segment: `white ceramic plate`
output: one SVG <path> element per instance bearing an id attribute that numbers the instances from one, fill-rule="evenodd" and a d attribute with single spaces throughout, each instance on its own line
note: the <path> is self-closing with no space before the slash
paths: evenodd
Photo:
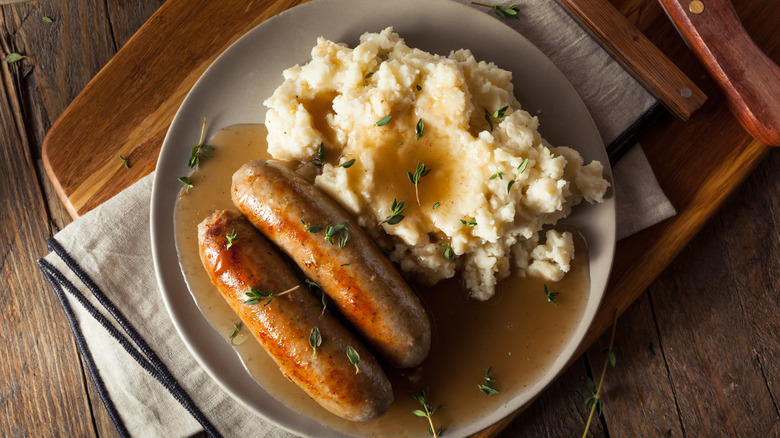
<path id="1" fill-rule="evenodd" d="M 513 73 L 516 96 L 526 111 L 539 115 L 542 135 L 553 144 L 571 145 L 579 150 L 587 162 L 595 159 L 605 164 L 605 177 L 611 182 L 611 172 L 602 141 L 588 112 L 573 87 L 547 58 L 517 32 L 490 16 L 467 6 L 447 0 L 380 0 L 317 0 L 289 10 L 268 20 L 242 37 L 221 55 L 196 83 L 178 111 L 166 136 L 159 158 L 154 183 L 151 210 L 151 230 L 154 261 L 161 290 L 170 315 L 181 337 L 204 368 L 229 394 L 265 418 L 298 435 L 319 436 L 339 436 L 313 420 L 301 417 L 259 389 L 228 344 L 209 324 L 198 309 L 179 270 L 174 238 L 173 210 L 180 185 L 175 178 L 188 173 L 186 164 L 194 133 L 198 133 L 204 115 L 213 129 L 241 123 L 263 123 L 265 112 L 262 102 L 282 81 L 281 73 L 285 68 L 309 61 L 311 49 L 319 36 L 354 46 L 362 33 L 392 26 L 410 46 L 443 55 L 460 48 L 470 48 L 478 60 L 488 60 Z M 566 222 L 578 227 L 588 242 L 591 271 L 591 293 L 582 321 L 554 364 L 541 379 L 514 398 L 510 404 L 487 417 L 476 418 L 461 430 L 447 430 L 449 436 L 468 435 L 489 426 L 529 401 L 557 376 L 574 353 L 590 325 L 603 295 L 612 263 L 615 241 L 615 199 L 610 194 L 604 203 L 596 205 L 581 204 Z"/>

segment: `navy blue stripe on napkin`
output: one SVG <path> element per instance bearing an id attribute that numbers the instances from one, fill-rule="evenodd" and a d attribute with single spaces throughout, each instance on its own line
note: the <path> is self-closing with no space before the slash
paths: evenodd
<path id="1" fill-rule="evenodd" d="M 122 334 L 60 271 L 44 259 L 38 259 L 38 265 L 47 281 L 53 288 L 58 298 L 75 337 L 77 345 L 102 401 L 121 436 L 130 436 L 112 401 L 98 370 L 65 292 L 70 293 L 107 331 L 139 365 L 166 388 L 171 394 L 198 422 L 210 437 L 221 437 L 220 433 L 197 406 L 189 395 L 123 314 L 108 298 L 99 287 L 70 255 L 55 238 L 49 238 L 46 242 L 49 249 L 60 257 L 66 265 L 81 281 L 127 335 Z"/>

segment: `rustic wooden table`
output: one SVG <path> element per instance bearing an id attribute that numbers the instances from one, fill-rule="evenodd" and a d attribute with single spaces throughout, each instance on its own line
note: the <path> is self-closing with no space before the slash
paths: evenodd
<path id="1" fill-rule="evenodd" d="M 687 50 L 654 1 L 612 0 L 614 4 L 711 96 L 701 111 L 685 124 L 668 118 L 652 128 L 642 141 L 662 184 L 681 215 L 620 243 L 617 255 L 634 254 L 617 260 L 613 289 L 649 286 L 636 301 L 611 294 L 604 307 L 620 311 L 615 346 L 618 365 L 609 368 L 605 382 L 603 415 L 591 427 L 591 436 L 780 436 L 780 228 L 779 181 L 774 176 L 780 169 L 780 151 L 768 150 L 748 138 L 726 111 L 722 97 Z M 17 52 L 29 57 L 13 64 L 0 62 L 0 199 L 2 203 L 0 241 L 0 436 L 112 436 L 117 435 L 85 372 L 67 324 L 55 298 L 36 267 L 35 260 L 46 253 L 44 240 L 72 221 L 43 170 L 41 153 L 44 137 L 55 120 L 82 89 L 164 1 L 158 0 L 60 2 L 42 0 L 0 6 L 0 55 Z M 597 380 L 604 358 L 600 351 L 606 344 L 603 327 L 596 327 L 587 344 L 594 343 L 534 404 L 506 425 L 500 436 L 581 436 L 587 417 L 588 375 Z M 771 1 L 743 0 L 734 3 L 749 33 L 776 63 L 780 61 L 780 15 Z M 701 161 L 716 169 L 707 175 L 710 190 L 695 190 Z M 652 265 L 645 275 L 629 275 L 645 265 Z M 646 247 L 653 258 L 643 258 L 636 248 Z"/>

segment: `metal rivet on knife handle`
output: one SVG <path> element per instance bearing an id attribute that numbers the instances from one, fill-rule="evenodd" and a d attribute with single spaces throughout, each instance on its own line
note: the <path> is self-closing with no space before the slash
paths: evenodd
<path id="1" fill-rule="evenodd" d="M 694 14 L 700 14 L 704 11 L 705 7 L 704 3 L 702 1 L 698 0 L 694 0 L 689 3 L 689 11 Z"/>

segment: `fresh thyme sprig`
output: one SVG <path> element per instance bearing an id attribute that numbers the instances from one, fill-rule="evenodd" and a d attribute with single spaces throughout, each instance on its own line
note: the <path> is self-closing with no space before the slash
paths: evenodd
<path id="1" fill-rule="evenodd" d="M 318 327 L 316 326 L 312 328 L 309 337 L 309 343 L 313 350 L 312 355 L 316 357 L 317 349 L 322 343 L 322 339 L 321 334 Z"/>
<path id="2" fill-rule="evenodd" d="M 228 242 L 226 246 L 226 250 L 227 249 L 231 248 L 234 243 L 238 238 L 237 232 L 234 228 L 231 233 L 226 235 L 226 236 Z"/>
<path id="3" fill-rule="evenodd" d="M 472 2 L 472 4 L 485 7 L 491 8 L 493 11 L 495 13 L 502 18 L 518 18 L 518 15 L 520 6 L 519 4 L 513 5 L 492 5 L 481 3 L 476 2 Z"/>
<path id="4" fill-rule="evenodd" d="M 213 156 L 206 153 L 214 150 L 214 148 L 210 146 L 203 144 L 206 122 L 206 118 L 204 117 L 199 141 L 198 144 L 191 149 L 191 155 L 188 161 L 188 167 L 198 169 L 199 167 L 201 157 L 211 157 Z"/>
<path id="5" fill-rule="evenodd" d="M 312 160 L 313 165 L 317 168 L 321 168 L 325 163 L 324 148 L 324 144 L 322 141 L 320 145 L 319 145 L 316 157 Z"/>
<path id="6" fill-rule="evenodd" d="M 318 232 L 324 229 L 320 226 L 316 225 L 310 225 L 303 219 L 301 219 L 301 222 L 304 226 L 304 230 L 308 232 L 313 234 Z"/>
<path id="7" fill-rule="evenodd" d="M 125 168 L 130 169 L 129 159 L 124 157 L 121 155 L 119 155 L 119 158 L 122 162 Z"/>
<path id="8" fill-rule="evenodd" d="M 193 186 L 192 182 L 191 182 L 190 178 L 185 176 L 186 177 L 179 177 L 178 180 L 179 181 L 185 186 L 185 192 L 188 192 Z"/>
<path id="9" fill-rule="evenodd" d="M 345 350 L 345 353 L 351 364 L 355 366 L 355 374 L 358 374 L 360 371 L 359 367 L 360 357 L 356 350 L 352 346 L 348 345 Z"/>
<path id="10" fill-rule="evenodd" d="M 558 292 L 550 292 L 546 284 L 543 285 L 543 290 L 546 297 L 547 301 L 553 304 L 557 307 L 556 298 L 559 294 Z"/>
<path id="11" fill-rule="evenodd" d="M 588 378 L 588 385 L 593 395 L 586 400 L 586 407 L 590 407 L 590 412 L 582 437 L 585 438 L 587 435 L 596 409 L 598 409 L 600 417 L 602 410 L 603 402 L 600 396 L 600 392 L 603 384 L 607 368 L 607 364 L 611 364 L 614 368 L 616 362 L 616 358 L 613 348 L 618 315 L 616 309 L 615 311 L 612 330 L 610 338 L 609 346 L 601 351 L 606 355 L 606 356 L 598 386 L 596 389 L 592 379 Z"/>
<path id="12" fill-rule="evenodd" d="M 333 239 L 337 234 L 339 235 L 338 242 L 339 249 L 343 249 L 346 245 L 350 237 L 349 230 L 349 225 L 347 221 L 343 223 L 338 225 L 332 226 L 328 225 L 325 229 L 325 239 L 332 245 L 334 244 Z"/>
<path id="13" fill-rule="evenodd" d="M 448 242 L 440 242 L 439 245 L 444 248 L 443 251 L 444 257 L 451 262 L 455 262 L 455 256 L 454 251 L 450 243 Z"/>
<path id="14" fill-rule="evenodd" d="M 426 165 L 418 161 L 416 168 L 414 173 L 410 172 L 406 172 L 411 183 L 414 184 L 416 196 L 417 204 L 420 205 L 418 186 L 421 179 L 429 173 L 433 169 L 426 169 Z"/>
<path id="15" fill-rule="evenodd" d="M 436 430 L 431 417 L 441 408 L 441 405 L 432 408 L 428 401 L 424 389 L 420 388 L 417 392 L 409 394 L 411 398 L 418 402 L 422 407 L 424 409 L 416 409 L 411 412 L 418 417 L 422 417 L 427 419 L 429 423 L 429 433 L 435 438 L 441 435 L 443 431 L 443 426 L 441 426 Z"/>
<path id="16" fill-rule="evenodd" d="M 475 219 L 471 219 L 467 220 L 462 219 L 460 220 L 462 224 L 468 227 L 473 227 L 477 225 L 477 221 Z"/>
<path id="17" fill-rule="evenodd" d="M 484 374 L 484 383 L 477 385 L 480 391 L 486 395 L 494 395 L 500 392 L 494 387 L 494 382 L 497 380 L 489 375 L 492 369 L 492 366 L 489 366 L 486 370 Z"/>
<path id="18" fill-rule="evenodd" d="M 505 112 L 508 108 L 508 105 L 502 108 L 491 113 L 484 107 L 484 119 L 488 122 L 491 132 L 493 131 L 494 127 L 492 119 L 501 119 L 505 117 Z"/>
<path id="19" fill-rule="evenodd" d="M 233 326 L 233 330 L 229 336 L 229 340 L 230 338 L 232 340 L 239 332 L 242 326 L 242 324 L 240 321 L 239 323 L 235 323 Z"/>
<path id="20" fill-rule="evenodd" d="M 249 287 L 249 292 L 245 293 L 249 299 L 243 302 L 244 305 L 251 305 L 258 304 L 261 299 L 267 298 L 267 301 L 263 305 L 263 307 L 268 306 L 274 298 L 287 294 L 299 288 L 299 285 L 298 285 L 279 293 L 275 294 L 270 292 L 263 291 Z"/>
<path id="21" fill-rule="evenodd" d="M 404 202 L 402 199 L 399 203 L 395 198 L 391 206 L 391 214 L 387 216 L 387 217 L 377 225 L 381 225 L 386 222 L 389 225 L 394 225 L 402 221 L 405 216 L 401 214 L 407 208 L 404 204 Z"/>
<path id="22" fill-rule="evenodd" d="M 529 160 L 528 158 L 525 158 L 521 163 L 516 170 L 515 177 L 507 183 L 507 193 L 509 193 L 511 189 L 511 188 L 522 173 L 526 170 Z"/>

